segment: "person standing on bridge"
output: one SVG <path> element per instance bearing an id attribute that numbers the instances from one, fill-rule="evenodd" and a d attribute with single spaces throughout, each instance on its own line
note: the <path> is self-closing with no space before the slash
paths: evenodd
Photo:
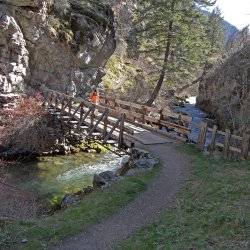
<path id="1" fill-rule="evenodd" d="M 92 91 L 90 95 L 90 100 L 93 104 L 98 105 L 99 104 L 99 100 L 100 100 L 99 94 L 96 87 L 93 87 Z"/>

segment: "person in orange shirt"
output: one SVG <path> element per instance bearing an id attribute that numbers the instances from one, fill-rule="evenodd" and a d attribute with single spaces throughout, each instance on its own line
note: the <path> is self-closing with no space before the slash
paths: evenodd
<path id="1" fill-rule="evenodd" d="M 94 104 L 98 105 L 99 103 L 100 98 L 98 92 L 96 88 L 94 88 L 90 95 L 90 101 Z"/>

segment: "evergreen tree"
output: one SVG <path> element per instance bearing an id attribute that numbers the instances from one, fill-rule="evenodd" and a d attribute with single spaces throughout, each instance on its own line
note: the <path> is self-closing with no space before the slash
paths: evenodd
<path id="1" fill-rule="evenodd" d="M 193 1 L 195 0 L 138 0 L 138 6 L 137 17 L 136 21 L 138 40 L 140 43 L 140 50 L 146 57 L 150 57 L 153 61 L 158 69 L 158 81 L 150 98 L 146 104 L 151 105 L 158 95 L 164 82 L 170 84 L 176 82 L 181 78 L 186 78 L 193 74 L 196 70 L 204 61 L 208 46 L 206 35 L 205 25 L 206 21 L 204 16 L 199 9 L 200 5 L 210 5 L 214 4 L 207 0 Z"/>
<path id="2" fill-rule="evenodd" d="M 209 49 L 209 56 L 213 55 L 214 53 L 218 53 L 222 51 L 224 49 L 225 45 L 225 31 L 223 25 L 223 18 L 222 18 L 220 9 L 217 6 L 211 13 L 208 19 L 207 30 L 208 31 L 206 31 L 209 43 L 210 48 Z"/>

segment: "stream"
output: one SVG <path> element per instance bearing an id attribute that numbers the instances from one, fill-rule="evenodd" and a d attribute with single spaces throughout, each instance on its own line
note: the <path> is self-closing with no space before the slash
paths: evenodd
<path id="1" fill-rule="evenodd" d="M 112 171 L 118 169 L 120 164 L 121 158 L 109 152 L 100 154 L 94 153 L 80 153 L 73 155 L 46 157 L 40 157 L 37 161 L 28 163 L 23 163 L 13 167 L 10 167 L 5 174 L 13 181 L 18 188 L 35 194 L 38 199 L 52 204 L 55 200 L 62 198 L 66 194 L 76 192 L 89 185 L 92 185 L 93 175 L 106 171 Z"/>
<path id="2" fill-rule="evenodd" d="M 191 123 L 190 126 L 191 132 L 189 136 L 189 140 L 196 143 L 198 141 L 199 129 L 200 124 L 203 120 L 203 122 L 208 122 L 210 126 L 213 122 L 212 120 L 208 119 L 208 114 L 200 109 L 197 105 L 196 107 L 196 96 L 195 98 L 194 96 L 187 99 L 186 98 L 187 103 L 185 103 L 184 107 L 178 107 L 180 106 L 174 108 L 174 111 L 178 113 L 184 113 L 193 118 Z M 206 146 L 208 145 L 211 139 L 211 133 L 207 133 Z"/>

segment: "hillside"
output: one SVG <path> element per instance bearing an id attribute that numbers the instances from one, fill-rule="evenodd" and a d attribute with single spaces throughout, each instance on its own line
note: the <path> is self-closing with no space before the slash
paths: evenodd
<path id="1" fill-rule="evenodd" d="M 215 117 L 222 128 L 229 128 L 241 134 L 250 131 L 250 123 L 249 119 L 250 115 L 250 83 L 249 79 L 250 75 L 249 69 L 250 47 L 250 40 L 246 41 L 242 48 L 233 53 L 224 61 L 211 70 L 200 84 L 199 89 L 199 95 L 197 99 L 198 105 Z"/>

